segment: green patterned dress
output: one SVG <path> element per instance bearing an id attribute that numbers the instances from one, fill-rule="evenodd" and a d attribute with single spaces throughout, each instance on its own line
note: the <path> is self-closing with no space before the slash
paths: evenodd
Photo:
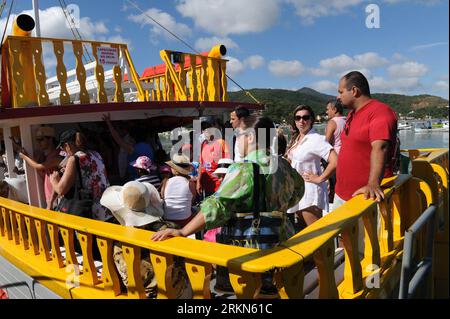
<path id="1" fill-rule="evenodd" d="M 252 212 L 254 208 L 254 175 L 252 162 L 258 163 L 263 174 L 258 174 L 260 188 L 265 185 L 265 206 L 267 212 L 278 211 L 285 213 L 287 209 L 298 203 L 304 193 L 304 181 L 297 171 L 292 168 L 288 161 L 281 157 L 266 154 L 265 150 L 257 150 L 247 155 L 246 162 L 235 163 L 230 166 L 226 175 L 220 187 L 215 194 L 205 199 L 201 206 L 200 212 L 204 215 L 206 223 L 206 228 L 211 229 L 223 226 L 232 218 L 234 213 L 248 212 Z M 281 227 L 280 240 L 282 241 L 286 239 L 288 233 L 293 234 L 285 229 L 287 222 L 285 228 Z M 258 197 L 262 201 L 264 196 Z M 264 207 L 262 202 L 259 207 Z M 260 194 L 264 193 L 260 190 Z"/>

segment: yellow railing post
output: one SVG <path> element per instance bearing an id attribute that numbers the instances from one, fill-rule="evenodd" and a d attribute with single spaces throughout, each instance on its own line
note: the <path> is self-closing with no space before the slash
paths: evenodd
<path id="1" fill-rule="evenodd" d="M 193 292 L 193 299 L 211 299 L 210 286 L 210 280 L 212 272 L 212 265 L 208 263 L 200 262 L 193 260 L 186 260 L 185 264 L 187 273 L 190 281 Z"/>
<path id="2" fill-rule="evenodd" d="M 59 229 L 57 225 L 51 224 L 49 223 L 47 226 L 49 231 L 49 235 L 51 244 L 51 254 L 53 265 L 58 268 L 60 268 L 64 267 L 64 260 L 63 260 L 60 248 L 59 235 Z"/>
<path id="3" fill-rule="evenodd" d="M 31 45 L 34 62 L 34 69 L 35 81 L 39 87 L 38 98 L 38 102 L 39 106 L 45 106 L 49 105 L 49 98 L 48 94 L 46 90 L 46 77 L 45 68 L 42 61 L 42 46 L 40 41 L 31 41 Z"/>
<path id="4" fill-rule="evenodd" d="M 305 273 L 304 272 L 303 263 L 298 263 L 288 268 L 279 270 L 275 272 L 274 276 L 276 285 L 280 298 L 285 299 L 300 299 L 304 297 L 303 289 L 304 279 Z"/>
<path id="5" fill-rule="evenodd" d="M 334 274 L 334 240 L 330 240 L 315 252 L 314 257 L 314 261 L 318 269 L 320 285 L 319 294 L 319 299 L 338 299 L 339 297 L 335 279 Z"/>
<path id="6" fill-rule="evenodd" d="M 173 91 L 172 84 L 176 91 L 177 101 L 186 101 L 187 99 L 185 81 L 183 86 L 183 84 L 174 68 L 170 57 L 171 51 L 165 50 L 160 50 L 160 56 L 166 66 L 166 81 L 167 89 L 169 93 L 169 100 L 172 101 L 173 99 Z M 183 64 L 183 75 L 184 73 L 184 62 Z"/>
<path id="7" fill-rule="evenodd" d="M 229 269 L 229 274 L 230 282 L 236 295 L 238 299 L 254 299 L 258 294 L 260 290 L 262 285 L 261 278 L 261 273 L 252 273 Z"/>
<path id="8" fill-rule="evenodd" d="M 92 51 L 94 58 L 96 62 L 95 71 L 95 75 L 97 82 L 97 102 L 100 103 L 108 103 L 106 91 L 104 87 L 105 78 L 104 75 L 104 70 L 103 65 L 99 62 L 97 50 L 98 50 L 99 45 L 95 43 L 92 43 L 91 48 L 92 46 Z"/>
<path id="9" fill-rule="evenodd" d="M 89 94 L 86 88 L 86 71 L 82 60 L 83 52 L 83 47 L 82 42 L 77 41 L 73 41 L 73 50 L 76 60 L 76 72 L 77 78 L 80 88 L 80 102 L 83 104 L 88 104 L 90 103 L 90 99 Z"/>
<path id="10" fill-rule="evenodd" d="M 176 298 L 175 290 L 173 284 L 172 272 L 174 265 L 173 256 L 169 254 L 151 252 L 150 256 L 152 265 L 153 265 L 158 286 L 158 292 L 157 299 L 172 299 Z"/>
<path id="11" fill-rule="evenodd" d="M 56 73 L 60 86 L 60 101 L 61 105 L 66 105 L 70 104 L 70 96 L 66 86 L 67 82 L 67 73 L 66 68 L 64 64 L 63 58 L 64 54 L 64 46 L 63 41 L 54 40 L 53 43 L 54 52 L 57 62 L 56 69 Z"/>
<path id="12" fill-rule="evenodd" d="M 108 297 L 112 298 L 119 295 L 121 291 L 120 288 L 120 280 L 116 270 L 116 267 L 113 258 L 113 241 L 110 239 L 101 238 L 97 238 L 97 242 L 101 256 L 102 262 L 102 279 L 105 291 Z"/>

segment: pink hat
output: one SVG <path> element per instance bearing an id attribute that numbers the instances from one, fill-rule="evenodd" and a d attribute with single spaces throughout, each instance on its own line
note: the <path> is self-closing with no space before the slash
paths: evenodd
<path id="1" fill-rule="evenodd" d="M 171 173 L 171 167 L 169 165 L 165 164 L 163 166 L 162 164 L 159 168 L 159 172 L 162 173 Z"/>
<path id="2" fill-rule="evenodd" d="M 130 163 L 130 165 L 136 168 L 143 169 L 149 172 L 153 170 L 156 170 L 156 166 L 152 163 L 151 159 L 146 156 L 141 156 L 137 158 L 136 161 Z"/>

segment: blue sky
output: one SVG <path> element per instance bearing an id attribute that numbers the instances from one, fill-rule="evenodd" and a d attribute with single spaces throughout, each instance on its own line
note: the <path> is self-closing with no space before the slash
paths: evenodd
<path id="1" fill-rule="evenodd" d="M 159 57 L 159 50 L 167 49 L 191 52 L 191 50 L 150 21 L 145 15 L 150 15 L 182 38 L 197 50 L 206 52 L 214 43 L 224 43 L 228 48 L 228 71 L 232 78 L 245 88 L 279 88 L 295 90 L 308 86 L 325 93 L 336 94 L 339 77 L 351 70 L 361 70 L 368 78 L 373 92 L 388 92 L 412 95 L 417 94 L 430 94 L 449 98 L 449 2 L 445 0 L 382 0 L 378 1 L 352 0 L 172 0 L 159 1 L 131 0 L 147 14 L 142 14 L 126 0 L 66 1 L 67 4 L 76 4 L 80 10 L 81 32 L 84 38 L 127 43 L 130 47 L 133 60 L 140 74 L 145 67 L 162 63 Z M 42 36 L 71 37 L 71 31 L 65 25 L 64 17 L 57 0 L 40 0 Z M 366 25 L 367 16 L 366 7 L 370 4 L 376 4 L 379 9 L 380 27 L 368 29 Z M 16 14 L 31 9 L 31 0 L 17 1 L 14 10 Z M 2 31 L 6 21 L 6 8 L 0 23 Z M 228 83 L 231 90 L 237 89 L 234 84 Z"/>

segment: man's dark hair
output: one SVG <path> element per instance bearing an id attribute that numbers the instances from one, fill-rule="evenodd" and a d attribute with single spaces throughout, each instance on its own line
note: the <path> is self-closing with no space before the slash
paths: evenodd
<path id="1" fill-rule="evenodd" d="M 273 120 L 267 117 L 258 116 L 254 115 L 251 115 L 247 117 L 243 118 L 245 129 L 253 128 L 258 146 L 258 150 L 264 146 L 268 151 L 272 145 L 273 139 L 273 135 L 272 137 L 270 129 L 275 129 L 275 126 Z M 264 134 L 265 139 L 260 138 L 261 134 Z M 263 143 L 264 141 L 264 145 L 261 145 Z"/>
<path id="2" fill-rule="evenodd" d="M 365 76 L 360 72 L 356 71 L 352 71 L 343 76 L 343 77 L 346 81 L 346 89 L 349 90 L 354 86 L 358 88 L 364 96 L 371 97 L 370 91 L 369 84 Z"/>
<path id="3" fill-rule="evenodd" d="M 339 114 L 343 114 L 344 109 L 343 106 L 339 100 L 333 99 L 331 99 L 327 101 L 326 105 L 331 104 L 336 110 Z"/>
<path id="4" fill-rule="evenodd" d="M 245 107 L 240 105 L 234 109 L 234 111 L 239 119 L 247 117 L 250 115 L 250 111 Z"/>
<path id="5" fill-rule="evenodd" d="M 284 156 L 286 152 L 287 146 L 287 140 L 281 129 L 279 129 L 277 134 L 278 144 L 278 155 Z"/>
<path id="6" fill-rule="evenodd" d="M 208 128 L 210 128 L 214 125 L 208 120 L 205 120 L 201 122 L 201 131 L 202 131 Z"/>

